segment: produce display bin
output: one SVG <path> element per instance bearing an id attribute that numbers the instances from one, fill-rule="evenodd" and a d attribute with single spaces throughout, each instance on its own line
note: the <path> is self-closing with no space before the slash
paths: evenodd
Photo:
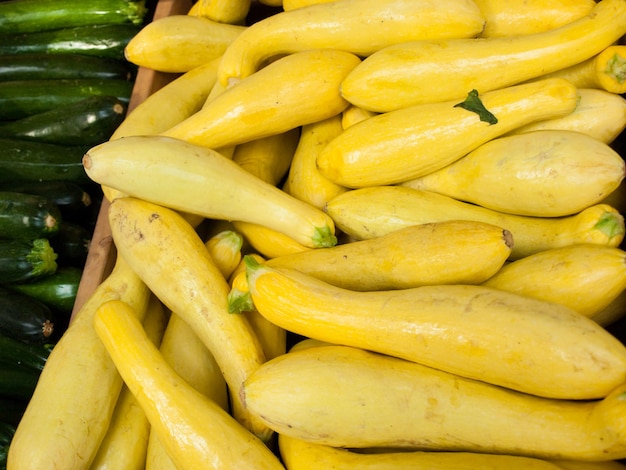
<path id="1" fill-rule="evenodd" d="M 116 252 L 112 237 L 107 214 L 109 202 L 103 198 L 92 237 L 88 254 L 72 314 L 72 319 L 97 287 L 108 275 L 111 271 L 115 262 Z M 144 67 L 139 67 L 128 108 L 128 114 L 140 103 L 153 93 L 177 77 L 179 75 L 155 71 Z M 160 0 L 156 6 L 153 19 L 180 14 L 187 14 L 192 4 L 191 0 Z"/>

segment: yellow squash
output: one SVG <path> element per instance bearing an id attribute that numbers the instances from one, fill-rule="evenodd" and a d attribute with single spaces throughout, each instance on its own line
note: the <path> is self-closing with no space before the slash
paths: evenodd
<path id="1" fill-rule="evenodd" d="M 347 129 L 349 127 L 361 121 L 373 116 L 377 114 L 377 113 L 363 109 L 353 105 L 349 105 L 342 113 L 342 119 L 341 123 L 343 129 Z"/>
<path id="2" fill-rule="evenodd" d="M 196 0 L 188 14 L 208 18 L 217 22 L 229 24 L 241 24 L 245 22 L 246 17 L 250 10 L 251 0 Z"/>
<path id="3" fill-rule="evenodd" d="M 274 258 L 267 261 L 268 266 L 294 269 L 308 274 L 336 286 L 359 291 L 394 289 L 401 289 L 423 285 L 450 284 L 479 284 L 495 274 L 509 257 L 514 240 L 510 233 L 497 226 L 474 221 L 450 221 L 410 226 L 376 238 L 342 244 L 329 248 L 312 250 Z"/>
<path id="4" fill-rule="evenodd" d="M 244 317 L 230 314 L 227 307 L 228 283 L 213 261 L 200 237 L 182 217 L 172 210 L 136 198 L 127 197 L 114 200 L 109 207 L 109 219 L 112 235 L 118 251 L 157 297 L 176 315 L 180 315 L 214 356 L 232 393 L 234 415 L 248 428 L 264 439 L 269 437 L 267 430 L 237 405 L 238 391 L 246 376 L 264 362 L 265 358 L 258 340 Z"/>
<path id="5" fill-rule="evenodd" d="M 167 363 L 154 345 L 148 338 L 130 307 L 122 301 L 112 301 L 104 304 L 99 308 L 94 319 L 94 324 L 98 334 L 125 382 L 142 407 L 153 429 L 159 436 L 169 455 L 179 468 L 204 468 L 208 469 L 237 468 L 279 469 L 283 468 L 274 454 L 257 438 L 214 402 L 197 391 L 183 380 Z"/>
<path id="6" fill-rule="evenodd" d="M 75 315 L 67 330 L 54 347 L 41 374 L 36 388 L 9 448 L 7 470 L 30 470 L 51 469 L 76 470 L 88 468 L 97 453 L 99 446 L 107 431 L 122 385 L 122 381 L 109 356 L 93 328 L 93 319 L 96 309 L 103 303 L 112 299 L 120 299 L 130 304 L 141 318 L 144 314 L 149 298 L 149 290 L 128 264 L 118 255 L 112 273 L 100 284 Z"/>
<path id="7" fill-rule="evenodd" d="M 333 246 L 336 242 L 333 220 L 322 211 L 287 194 L 283 191 L 253 175 L 232 161 L 211 149 L 199 146 L 177 139 L 161 136 L 133 136 L 103 143 L 89 150 L 82 160 L 89 177 L 100 184 L 108 186 L 133 196 L 180 211 L 200 215 L 210 219 L 239 220 L 266 226 L 289 236 L 304 246 L 313 247 Z"/>
<path id="8" fill-rule="evenodd" d="M 550 30 L 567 24 L 588 14 L 595 5 L 595 0 L 474 0 L 485 17 L 485 27 L 479 37 L 507 37 L 519 35 L 533 34 Z"/>
<path id="9" fill-rule="evenodd" d="M 241 251 L 244 241 L 242 236 L 237 231 L 231 230 L 223 230 L 211 235 L 205 243 L 208 252 L 225 279 L 228 279 L 232 273 L 240 264 L 242 255 Z"/>
<path id="10" fill-rule="evenodd" d="M 256 72 L 270 59 L 282 55 L 314 49 L 337 49 L 351 52 L 361 56 L 366 56 L 386 46 L 412 40 L 474 37 L 482 31 L 485 22 L 482 13 L 472 0 L 338 0 L 308 6 L 304 8 L 276 13 L 249 26 L 225 51 L 223 60 L 219 67 L 218 78 L 223 85 L 236 82 Z"/>
<path id="11" fill-rule="evenodd" d="M 357 347 L 409 360 L 463 376 L 535 395 L 565 399 L 588 399 L 604 397 L 626 380 L 626 347 L 594 321 L 564 306 L 482 286 L 472 285 L 440 285 L 391 290 L 361 292 L 339 288 L 296 270 L 271 267 L 246 257 L 249 290 L 256 309 L 268 320 L 288 330 L 303 336 L 329 342 Z"/>
<path id="12" fill-rule="evenodd" d="M 625 235 L 624 217 L 613 207 L 605 204 L 593 205 L 572 216 L 560 217 L 536 217 L 507 214 L 457 200 L 441 194 L 402 186 L 379 186 L 348 191 L 334 198 L 327 204 L 326 210 L 339 229 L 355 239 L 370 239 L 412 225 L 449 220 L 476 220 L 502 227 L 512 233 L 514 242 L 510 259 L 517 259 L 544 250 L 579 243 L 591 243 L 615 247 L 620 245 Z"/>
<path id="13" fill-rule="evenodd" d="M 125 56 L 127 60 L 136 65 L 163 72 L 178 73 L 184 73 L 220 57 L 237 36 L 241 34 L 247 27 L 223 23 L 192 15 L 173 15 L 157 19 L 145 25 L 128 43 L 125 48 Z"/>
<path id="14" fill-rule="evenodd" d="M 144 470 L 145 466 L 148 441 L 150 432 L 150 425 L 142 408 L 125 384 L 124 384 L 120 392 L 113 415 L 106 434 L 98 450 L 96 457 L 89 467 L 89 470 L 114 470 L 123 468 L 127 470 Z M 150 341 L 158 347 L 161 342 L 169 318 L 169 314 L 158 299 L 152 294 L 143 321 L 143 327 Z"/>
<path id="15" fill-rule="evenodd" d="M 561 470 L 559 466 L 544 460 L 513 455 L 501 455 L 475 452 L 411 451 L 356 452 L 351 450 L 319 444 L 289 436 L 281 433 L 278 438 L 280 454 L 288 470 L 316 470 L 320 469 L 347 470 L 357 469 L 362 470 L 408 470 L 412 469 L 447 470 Z"/>
<path id="16" fill-rule="evenodd" d="M 470 90 L 475 89 L 482 93 L 525 81 L 575 64 L 594 56 L 626 34 L 626 3 L 622 0 L 600 0 L 587 15 L 564 26 L 540 33 L 510 37 L 469 39 L 453 39 L 434 41 L 410 41 L 384 48 L 368 57 L 348 75 L 342 84 L 342 94 L 352 104 L 376 111 L 387 111 L 421 103 L 436 102 L 462 99 Z"/>
<path id="17" fill-rule="evenodd" d="M 579 88 L 580 101 L 573 112 L 563 117 L 538 121 L 522 126 L 509 133 L 514 134 L 539 130 L 551 129 L 576 131 L 584 133 L 607 144 L 611 144 L 626 127 L 626 99 L 622 95 L 594 88 Z"/>
<path id="18" fill-rule="evenodd" d="M 151 135 L 160 133 L 174 126 L 199 110 L 206 100 L 217 78 L 217 67 L 220 57 L 193 69 L 181 75 L 148 96 L 129 112 L 124 120 L 112 134 L 111 140 L 134 135 Z M 164 108 L 168 112 L 163 112 Z"/>
<path id="19" fill-rule="evenodd" d="M 280 133 L 333 116 L 341 112 L 349 104 L 341 97 L 339 88 L 342 81 L 361 60 L 352 53 L 330 49 L 294 53 L 280 58 L 208 100 L 200 111 L 162 134 L 208 147 L 215 148 L 238 144 Z"/>
<path id="20" fill-rule="evenodd" d="M 565 78 L 571 81 L 579 88 L 593 88 L 602 89 L 611 93 L 622 94 L 626 92 L 626 45 L 617 43 L 610 45 L 594 56 L 584 61 L 548 74 L 543 77 L 558 77 Z"/>
<path id="21" fill-rule="evenodd" d="M 578 91 L 571 83 L 563 79 L 550 79 L 504 88 L 475 96 L 471 94 L 465 99 L 412 106 L 372 117 L 350 127 L 324 147 L 317 158 L 320 173 L 337 184 L 352 188 L 398 183 L 422 176 L 442 168 L 459 159 L 482 144 L 531 122 L 563 116 L 573 112 L 579 99 Z M 482 112 L 459 105 L 478 99 L 492 116 L 486 117 Z"/>
<path id="22" fill-rule="evenodd" d="M 399 359 L 345 346 L 328 346 L 311 348 L 287 354 L 268 362 L 244 383 L 245 402 L 252 412 L 260 416 L 281 435 L 335 447 L 478 452 L 558 459 L 597 461 L 615 460 L 626 457 L 626 424 L 623 418 L 626 408 L 626 385 L 621 385 L 602 401 L 575 401 L 547 399 L 511 391 Z"/>
<path id="23" fill-rule="evenodd" d="M 581 132 L 564 130 L 540 130 L 492 139 L 446 167 L 401 184 L 415 189 L 435 192 L 491 209 L 512 214 L 540 217 L 559 217 L 574 214 L 600 202 L 618 188 L 624 177 L 626 165 L 621 156 L 607 144 Z"/>
<path id="24" fill-rule="evenodd" d="M 306 246 L 281 232 L 270 228 L 264 225 L 237 220 L 232 222 L 233 226 L 243 235 L 246 240 L 254 249 L 267 258 L 272 258 L 284 255 L 308 250 L 312 248 Z"/>
<path id="25" fill-rule="evenodd" d="M 317 157 L 325 146 L 334 138 L 340 135 L 343 131 L 341 115 L 333 117 L 307 125 L 302 127 L 301 135 L 290 166 L 287 177 L 283 186 L 283 190 L 295 197 L 316 207 L 323 209 L 327 201 L 347 189 L 329 180 L 320 173 L 316 163 Z"/>
<path id="26" fill-rule="evenodd" d="M 247 171 L 264 181 L 275 186 L 284 178 L 288 171 L 292 161 L 299 140 L 300 132 L 297 128 L 285 132 L 237 145 L 232 156 L 232 160 Z"/>
<path id="27" fill-rule="evenodd" d="M 626 252 L 618 248 L 589 244 L 578 244 L 542 251 L 505 265 L 493 276 L 482 285 L 565 305 L 588 317 L 593 317 L 607 307 L 626 289 Z"/>

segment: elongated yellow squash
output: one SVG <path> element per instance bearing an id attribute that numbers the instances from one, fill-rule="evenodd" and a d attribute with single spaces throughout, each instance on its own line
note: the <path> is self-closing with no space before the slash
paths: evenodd
<path id="1" fill-rule="evenodd" d="M 94 319 L 94 324 L 98 334 L 125 382 L 144 410 L 153 430 L 157 432 L 169 455 L 179 468 L 236 468 L 241 465 L 246 468 L 277 469 L 283 468 L 275 455 L 257 438 L 214 402 L 201 394 L 183 380 L 167 363 L 154 345 L 150 342 L 130 307 L 122 301 L 109 301 L 99 308 Z"/>
<path id="2" fill-rule="evenodd" d="M 234 145 L 280 133 L 333 116 L 341 112 L 349 104 L 340 94 L 340 84 L 348 74 L 361 60 L 352 53 L 331 49 L 319 49 L 291 54 L 280 58 L 208 100 L 201 110 L 162 134 L 212 148 Z"/>
<path id="3" fill-rule="evenodd" d="M 123 382 L 92 326 L 96 309 L 104 302 L 113 299 L 121 299 L 131 305 L 139 316 L 143 317 L 150 296 L 148 288 L 121 257 L 117 256 L 113 270 L 109 276 L 100 284 L 75 315 L 67 330 L 54 347 L 40 376 L 36 389 L 20 422 L 8 452 L 7 470 L 17 470 L 62 469 L 67 470 L 88 468 L 94 458 L 105 435 Z"/>
<path id="4" fill-rule="evenodd" d="M 577 244 L 543 251 L 515 261 L 504 266 L 482 285 L 565 305 L 588 317 L 593 317 L 607 307 L 626 289 L 626 252 L 618 248 L 589 244 Z"/>
<path id="5" fill-rule="evenodd" d="M 336 286 L 359 291 L 394 289 L 400 289 L 425 285 L 448 284 L 478 284 L 486 280 L 499 271 L 510 254 L 514 239 L 508 231 L 494 225 L 473 221 L 452 220 L 438 223 L 414 225 L 371 239 L 341 244 L 331 248 L 312 250 L 267 260 L 269 266 L 290 268 L 306 273 Z"/>
<path id="6" fill-rule="evenodd" d="M 145 466 L 150 429 L 150 425 L 141 406 L 124 383 L 120 392 L 113 415 L 106 434 L 98 450 L 96 457 L 89 467 L 90 470 L 111 470 L 123 468 L 127 470 L 144 470 Z M 169 314 L 158 299 L 152 294 L 143 321 L 143 327 L 148 338 L 155 346 L 159 346 L 169 319 Z"/>
<path id="7" fill-rule="evenodd" d="M 348 189 L 336 184 L 321 174 L 316 163 L 317 157 L 325 146 L 333 139 L 343 132 L 341 115 L 333 117 L 307 125 L 302 127 L 301 135 L 290 166 L 283 188 L 289 194 L 318 208 L 323 209 L 327 201 Z"/>
<path id="8" fill-rule="evenodd" d="M 206 100 L 217 78 L 217 68 L 220 58 L 216 58 L 181 75 L 150 95 L 129 112 L 124 120 L 112 134 L 110 140 L 135 135 L 151 135 L 160 133 L 174 126 L 199 110 Z M 167 112 L 162 111 L 167 108 Z"/>
<path id="9" fill-rule="evenodd" d="M 202 17 L 189 15 L 173 15 L 157 19 L 145 25 L 128 43 L 125 48 L 125 56 L 127 60 L 136 65 L 163 72 L 176 73 L 184 73 L 220 57 L 237 36 L 245 30 L 245 26 L 235 25 L 214 21 Z"/>
<path id="10" fill-rule="evenodd" d="M 343 129 L 347 129 L 349 127 L 361 121 L 373 116 L 377 114 L 377 113 L 363 109 L 353 105 L 349 105 L 342 113 L 342 119 L 341 123 Z"/>
<path id="11" fill-rule="evenodd" d="M 319 444 L 289 436 L 281 433 L 278 438 L 280 454 L 288 470 L 313 470 L 324 468 L 338 470 L 349 470 L 353 469 L 368 470 L 402 470 L 427 468 L 431 470 L 497 470 L 501 469 L 516 470 L 559 470 L 561 467 L 541 459 L 511 455 L 501 455 L 485 453 L 469 452 L 388 451 L 382 452 L 357 452 L 346 449 Z"/>
<path id="12" fill-rule="evenodd" d="M 232 161 L 211 149 L 199 146 L 177 139 L 161 136 L 132 136 L 125 138 L 106 142 L 90 149 L 83 159 L 85 169 L 89 177 L 100 184 L 114 188 L 127 194 L 180 211 L 200 215 L 210 219 L 239 220 L 263 225 L 285 234 L 301 244 L 312 248 L 335 245 L 336 241 L 333 220 L 322 211 L 289 195 L 283 191 L 253 175 Z"/>
<path id="13" fill-rule="evenodd" d="M 612 44 L 594 56 L 584 61 L 548 74 L 544 74 L 543 77 L 557 77 L 566 78 L 580 88 L 595 88 L 602 89 L 611 93 L 622 94 L 626 92 L 626 45 L 622 44 Z"/>
<path id="14" fill-rule="evenodd" d="M 618 94 L 594 88 L 578 88 L 580 101 L 572 113 L 562 117 L 538 121 L 517 128 L 508 134 L 516 134 L 539 130 L 554 129 L 581 132 L 610 145 L 626 127 L 626 98 Z"/>
<path id="15" fill-rule="evenodd" d="M 311 248 L 306 246 L 281 232 L 260 224 L 237 220 L 232 222 L 234 227 L 243 235 L 246 240 L 254 249 L 267 258 L 272 258 L 288 254 L 309 250 Z"/>
<path id="16" fill-rule="evenodd" d="M 412 106 L 372 117 L 350 127 L 324 147 L 317 158 L 317 165 L 322 175 L 340 185 L 352 188 L 398 183 L 422 176 L 442 168 L 459 159 L 482 144 L 531 122 L 563 116 L 574 111 L 579 98 L 577 89 L 569 82 L 563 79 L 552 79 L 503 88 L 476 96 L 468 95 L 466 101 L 450 101 Z M 480 112 L 460 106 L 472 98 L 479 100 L 495 119 L 489 120 Z"/>
<path id="17" fill-rule="evenodd" d="M 109 207 L 109 218 L 113 239 L 118 250 L 137 274 L 170 310 L 181 317 L 191 327 L 215 358 L 232 393 L 234 415 L 246 427 L 265 440 L 271 435 L 237 404 L 239 388 L 247 375 L 265 361 L 258 339 L 243 316 L 229 315 L 227 306 L 228 284 L 210 256 L 203 242 L 191 226 L 174 211 L 139 199 L 127 197 L 114 200 Z"/>
<path id="18" fill-rule="evenodd" d="M 435 285 L 396 290 L 361 292 L 344 289 L 326 283 L 310 275 L 286 268 L 275 268 L 244 257 L 248 266 L 247 274 L 250 294 L 257 310 L 270 321 L 300 335 L 329 342 L 362 348 L 402 358 L 474 379 L 540 396 L 565 399 L 588 399 L 604 397 L 626 380 L 626 347 L 592 320 L 564 306 L 482 286 L 470 285 Z"/>
<path id="19" fill-rule="evenodd" d="M 563 26 L 588 14 L 595 5 L 594 0 L 474 0 L 485 18 L 485 26 L 479 37 L 507 37 L 519 35 L 533 34 L 550 30 Z"/>
<path id="20" fill-rule="evenodd" d="M 251 0 L 197 0 L 190 10 L 188 14 L 207 18 L 217 22 L 229 24 L 243 24 L 250 10 Z"/>
<path id="21" fill-rule="evenodd" d="M 280 434 L 318 444 L 349 448 L 387 448 L 475 452 L 573 460 L 602 461 L 623 458 L 626 454 L 626 429 L 623 418 L 626 406 L 626 386 L 621 385 L 602 401 L 576 401 L 548 399 L 515 392 L 399 359 L 345 346 L 328 346 L 311 348 L 287 354 L 268 362 L 247 380 L 244 387 L 246 405 Z"/>
<path id="22" fill-rule="evenodd" d="M 485 21 L 481 12 L 474 2 L 469 0 L 440 0 L 436 2 L 429 0 L 337 0 L 288 11 L 279 12 L 249 26 L 226 50 L 218 71 L 218 79 L 224 85 L 236 82 L 256 72 L 267 60 L 280 55 L 315 49 L 337 49 L 351 52 L 361 56 L 366 56 L 386 46 L 412 40 L 474 37 L 482 31 Z"/>
<path id="23" fill-rule="evenodd" d="M 449 220 L 473 220 L 485 222 L 507 229 L 513 234 L 514 244 L 512 248 L 510 259 L 518 259 L 543 250 L 579 243 L 591 243 L 614 247 L 619 246 L 624 238 L 625 230 L 623 217 L 614 207 L 604 204 L 596 204 L 572 216 L 560 217 L 536 217 L 507 214 L 457 200 L 441 194 L 402 186 L 379 186 L 348 191 L 334 198 L 327 204 L 326 210 L 339 229 L 355 239 L 367 239 L 376 237 L 410 225 Z"/>
<path id="24" fill-rule="evenodd" d="M 539 217 L 559 217 L 574 214 L 600 202 L 618 188 L 625 175 L 626 165 L 621 156 L 607 144 L 581 132 L 562 130 L 540 130 L 492 139 L 446 167 L 402 184 L 407 187 L 444 194 L 450 197 L 506 213 Z"/>
<path id="25" fill-rule="evenodd" d="M 615 42 L 626 32 L 626 3 L 622 0 L 600 0 L 586 16 L 560 27 L 545 32 L 508 38 L 454 39 L 434 41 L 411 41 L 387 47 L 369 56 L 349 74 L 342 84 L 342 94 L 350 103 L 375 111 L 387 111 L 421 103 L 446 101 L 463 98 L 470 90 L 475 89 L 482 93 L 525 81 L 575 64 L 590 58 Z"/>

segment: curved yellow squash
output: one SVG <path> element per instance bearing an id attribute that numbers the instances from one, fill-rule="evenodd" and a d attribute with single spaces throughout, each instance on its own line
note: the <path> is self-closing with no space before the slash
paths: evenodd
<path id="1" fill-rule="evenodd" d="M 615 42 L 626 33 L 626 3 L 622 0 L 600 0 L 586 16 L 560 27 L 540 33 L 510 37 L 467 39 L 453 39 L 434 41 L 411 41 L 386 47 L 364 59 L 362 63 L 354 69 L 342 83 L 342 94 L 352 104 L 375 111 L 388 111 L 416 104 L 461 99 L 473 88 L 482 93 L 525 81 L 578 63 L 590 58 Z"/>
<path id="2" fill-rule="evenodd" d="M 595 322 L 567 307 L 483 286 L 469 285 L 446 285 L 424 286 L 406 289 L 363 292 L 342 289 L 295 270 L 259 264 L 246 257 L 249 290 L 256 309 L 271 322 L 300 335 L 324 341 L 358 347 L 406 359 L 467 377 L 536 395 L 557 398 L 587 399 L 604 397 L 616 387 L 626 381 L 626 347 Z"/>
<path id="3" fill-rule="evenodd" d="M 214 402 L 198 392 L 183 380 L 167 363 L 149 339 L 129 306 L 122 301 L 111 301 L 103 304 L 98 310 L 94 319 L 95 328 L 121 376 L 142 407 L 151 425 L 178 468 L 200 468 L 215 469 L 244 467 L 277 470 L 283 468 L 274 454 L 257 438 Z"/>
<path id="4" fill-rule="evenodd" d="M 345 346 L 327 346 L 310 348 L 287 354 L 268 362 L 247 380 L 244 387 L 246 405 L 281 435 L 335 447 L 478 452 L 555 459 L 602 461 L 624 458 L 626 454 L 626 425 L 623 419 L 626 408 L 626 386 L 622 384 L 601 401 L 577 401 L 548 399 L 511 391 L 399 359 Z"/>

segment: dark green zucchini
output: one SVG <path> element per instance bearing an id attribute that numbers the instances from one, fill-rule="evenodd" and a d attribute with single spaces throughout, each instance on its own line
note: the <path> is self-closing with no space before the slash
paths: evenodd
<path id="1" fill-rule="evenodd" d="M 60 209 L 50 200 L 46 197 L 10 191 L 0 191 L 0 238 L 32 240 L 36 238 L 48 238 L 58 233 L 62 219 Z"/>
<path id="2" fill-rule="evenodd" d="M 30 194 L 46 198 L 54 203 L 60 209 L 63 222 L 70 221 L 79 222 L 90 216 L 92 208 L 93 202 L 91 195 L 82 185 L 68 181 L 29 181 L 25 182 L 18 182 L 0 183 L 0 191 L 9 191 Z"/>
<path id="3" fill-rule="evenodd" d="M 23 400 L 0 396 L 0 422 L 10 424 L 14 426 L 17 426 L 23 415 L 28 404 L 28 400 Z M 3 440 L 0 436 L 0 448 L 3 444 Z"/>
<path id="4" fill-rule="evenodd" d="M 88 25 L 129 23 L 142 24 L 146 11 L 145 1 L 117 0 L 83 0 L 72 2 L 61 2 L 57 0 L 8 0 L 0 3 L 0 33 L 25 33 Z"/>
<path id="5" fill-rule="evenodd" d="M 73 53 L 119 60 L 124 60 L 124 49 L 127 44 L 140 30 L 142 26 L 130 24 L 114 24 L 110 25 L 94 25 L 18 34 L 0 34 L 0 55 L 10 54 L 39 53 L 58 54 Z"/>
<path id="6" fill-rule="evenodd" d="M 84 225 L 76 223 L 64 222 L 61 226 L 59 232 L 53 237 L 49 239 L 50 244 L 57 255 L 57 264 L 64 266 L 71 266 L 83 269 L 87 257 L 91 240 L 92 231 L 87 229 Z"/>
<path id="7" fill-rule="evenodd" d="M 47 306 L 41 302 L 26 295 L 21 293 L 12 291 L 5 287 L 0 287 L 0 333 L 25 343 L 36 344 L 43 344 L 49 342 L 55 330 L 55 321 L 54 312 Z"/>
<path id="8" fill-rule="evenodd" d="M 26 343 L 4 334 L 0 334 L 0 363 L 9 366 L 30 368 L 36 371 L 42 371 L 52 348 L 52 344 L 38 344 Z"/>
<path id="9" fill-rule="evenodd" d="M 24 54 L 10 54 L 0 56 L 0 82 L 11 81 L 46 79 L 117 79 L 130 80 L 133 76 L 131 68 L 127 62 L 79 54 L 60 54 L 26 53 Z"/>
<path id="10" fill-rule="evenodd" d="M 29 282 L 11 283 L 5 285 L 8 289 L 22 293 L 43 303 L 57 312 L 68 315 L 72 312 L 82 274 L 82 269 L 74 266 L 70 266 L 60 265 L 54 274 Z"/>
<path id="11" fill-rule="evenodd" d="M 82 158 L 89 148 L 85 146 L 62 146 L 54 144 L 26 141 L 18 139 L 0 138 L 0 183 L 20 181 L 69 181 L 79 183 L 87 183 L 91 181 L 88 177 L 82 164 Z"/>
<path id="12" fill-rule="evenodd" d="M 12 121 L 0 121 L 0 136 L 64 145 L 76 145 L 93 146 L 108 140 L 123 120 L 126 113 L 126 103 L 114 96 L 99 96 L 95 95 L 73 103 Z"/>
<path id="13" fill-rule="evenodd" d="M 115 79 L 43 79 L 41 80 L 28 80 L 0 82 L 0 120 L 16 120 L 47 111 L 59 109 L 81 101 L 91 96 L 112 96 L 127 104 L 130 98 L 133 84 L 129 80 Z"/>
<path id="14" fill-rule="evenodd" d="M 17 423 L 11 423 L 3 421 L 0 424 L 0 469 L 5 470 L 8 462 L 8 453 L 11 442 L 16 431 Z"/>
<path id="15" fill-rule="evenodd" d="M 31 398 L 39 378 L 40 373 L 29 368 L 15 367 L 0 364 L 0 395 L 21 400 L 27 400 Z"/>
<path id="16" fill-rule="evenodd" d="M 21 282 L 36 279 L 53 274 L 58 269 L 57 260 L 57 256 L 48 239 L 43 238 L 32 240 L 24 240 L 0 239 L 0 283 Z"/>

